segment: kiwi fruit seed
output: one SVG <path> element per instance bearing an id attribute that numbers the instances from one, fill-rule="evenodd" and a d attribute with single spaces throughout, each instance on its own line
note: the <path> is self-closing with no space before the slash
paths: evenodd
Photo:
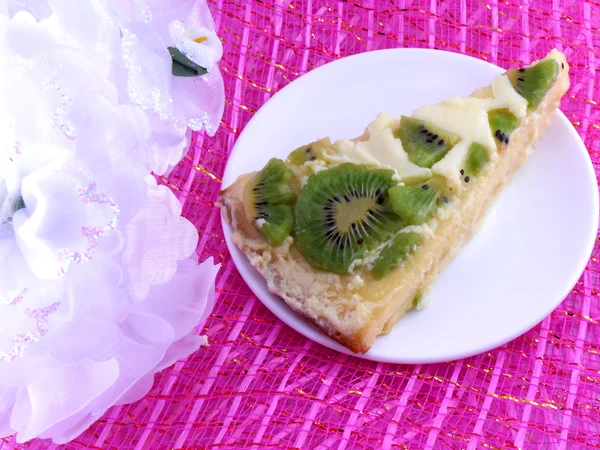
<path id="1" fill-rule="evenodd" d="M 346 274 L 353 261 L 360 259 L 369 251 L 377 247 L 404 226 L 403 222 L 392 210 L 386 200 L 386 192 L 392 184 L 393 170 L 373 169 L 349 163 L 345 163 L 318 172 L 310 176 L 299 194 L 295 208 L 296 222 L 295 226 L 296 246 L 299 251 L 313 267 L 340 274 Z"/>
<path id="2" fill-rule="evenodd" d="M 496 109 L 488 112 L 488 120 L 491 130 L 494 135 L 496 140 L 503 144 L 508 144 L 512 133 L 519 125 L 520 122 L 518 118 L 511 113 L 508 109 Z"/>
<path id="3" fill-rule="evenodd" d="M 509 70 L 507 74 L 513 86 L 518 93 L 527 100 L 529 109 L 534 111 L 538 107 L 547 92 L 554 83 L 559 73 L 559 63 L 553 59 L 547 59 L 529 67 Z"/>
<path id="4" fill-rule="evenodd" d="M 260 209 L 259 218 L 255 223 L 268 243 L 274 247 L 281 245 L 286 238 L 290 235 L 294 227 L 294 219 L 291 206 L 287 205 L 268 205 Z"/>
<path id="5" fill-rule="evenodd" d="M 490 158 L 488 149 L 481 145 L 477 143 L 472 143 L 468 151 L 465 161 L 465 172 L 470 175 L 474 175 L 475 176 L 479 174 L 484 166 L 489 162 Z"/>
<path id="6" fill-rule="evenodd" d="M 280 159 L 272 158 L 263 169 L 254 176 L 247 184 L 244 191 L 244 207 L 248 220 L 258 228 L 265 239 L 274 246 L 279 245 L 290 233 L 293 228 L 293 218 L 291 208 L 286 205 L 290 205 L 296 200 L 296 194 L 292 186 L 293 173 Z M 286 208 L 276 208 L 276 206 L 286 206 Z"/>
<path id="7" fill-rule="evenodd" d="M 397 266 L 401 262 L 420 244 L 420 237 L 417 233 L 411 232 L 406 232 L 404 233 L 399 233 L 390 244 L 381 251 L 378 258 L 373 265 L 372 274 L 374 278 L 381 279 L 391 271 L 393 267 Z"/>
<path id="8" fill-rule="evenodd" d="M 441 129 L 423 121 L 409 117 L 402 116 L 400 126 L 394 133 L 395 137 L 400 139 L 404 150 L 406 151 L 411 162 L 421 167 L 431 168 L 437 162 L 442 159 L 449 150 L 460 141 L 460 137 L 454 134 Z"/>
<path id="9" fill-rule="evenodd" d="M 443 188 L 445 184 L 441 177 L 435 177 L 426 182 L 413 185 L 396 186 L 392 187 L 388 190 L 393 209 L 408 225 L 419 225 L 428 221 L 437 209 Z"/>

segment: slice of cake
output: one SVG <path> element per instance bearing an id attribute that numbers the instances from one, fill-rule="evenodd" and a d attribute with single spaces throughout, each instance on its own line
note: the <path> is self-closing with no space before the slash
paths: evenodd
<path id="1" fill-rule="evenodd" d="M 564 55 L 553 50 L 546 58 L 527 67 L 511 70 L 493 80 L 490 86 L 478 89 L 469 98 L 454 97 L 435 105 L 419 108 L 409 117 L 394 118 L 381 113 L 359 138 L 334 142 L 323 139 L 294 150 L 285 162 L 274 158 L 259 172 L 244 175 L 221 193 L 221 204 L 225 219 L 233 226 L 232 239 L 266 281 L 270 290 L 332 338 L 356 352 L 367 352 L 378 335 L 385 333 L 409 310 L 418 305 L 422 294 L 478 228 L 481 219 L 504 185 L 527 158 L 538 139 L 547 127 L 569 85 L 568 68 Z"/>

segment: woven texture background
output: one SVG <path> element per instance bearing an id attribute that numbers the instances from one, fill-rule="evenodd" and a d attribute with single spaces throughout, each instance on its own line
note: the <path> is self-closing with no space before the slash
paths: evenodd
<path id="1" fill-rule="evenodd" d="M 494 351 L 453 363 L 413 366 L 378 364 L 338 354 L 311 342 L 281 323 L 255 298 L 234 267 L 224 242 L 216 201 L 227 157 L 240 131 L 256 111 L 278 90 L 307 71 L 343 56 L 381 48 L 428 47 L 464 53 L 509 68 L 545 55 L 553 46 L 565 51 L 572 68 L 572 86 L 561 107 L 584 139 L 598 173 L 600 160 L 600 85 L 595 63 L 600 51 L 600 2 L 563 0 L 512 1 L 357 0 L 353 1 L 209 0 L 225 50 L 221 68 L 225 77 L 227 104 L 221 127 L 214 139 L 197 136 L 188 156 L 165 182 L 184 202 L 184 214 L 197 226 L 200 236 L 198 252 L 202 260 L 211 257 L 224 264 L 217 281 L 217 305 L 203 332 L 209 335 L 211 345 L 159 375 L 151 394 L 136 404 L 112 409 L 86 433 L 64 448 L 132 449 L 203 448 L 326 449 L 425 449 L 600 448 L 600 325 L 598 244 L 582 278 L 562 305 L 531 332 Z M 62 448 L 40 440 L 20 447 L 10 439 L 0 440 L 0 450 Z"/>

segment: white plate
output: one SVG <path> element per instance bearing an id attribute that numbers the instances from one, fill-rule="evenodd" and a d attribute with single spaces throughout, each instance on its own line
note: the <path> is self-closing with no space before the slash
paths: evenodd
<path id="1" fill-rule="evenodd" d="M 575 130 L 563 114 L 559 112 L 527 163 L 505 188 L 479 232 L 437 279 L 429 296 L 429 308 L 419 312 L 411 312 L 397 323 L 389 334 L 378 338 L 368 354 L 358 356 L 377 361 L 405 363 L 431 363 L 467 357 L 499 346 L 522 334 L 543 320 L 568 294 L 583 271 L 592 250 L 598 226 L 598 194 L 595 174 L 587 151 Z M 241 174 L 261 168 L 272 157 L 284 158 L 294 148 L 322 137 L 349 138 L 362 134 L 365 126 L 383 111 L 398 117 L 423 105 L 432 104 L 454 95 L 467 96 L 477 87 L 489 84 L 502 70 L 486 62 L 455 53 L 420 49 L 395 49 L 365 53 L 338 60 L 307 73 L 274 95 L 256 114 L 242 132 L 230 156 L 222 184 L 227 187 Z M 230 226 L 223 221 L 226 240 L 236 266 L 251 289 L 271 311 L 287 324 L 307 337 L 332 349 L 351 354 L 348 350 L 330 339 L 288 308 L 282 300 L 268 291 L 265 283 L 230 239 Z"/>

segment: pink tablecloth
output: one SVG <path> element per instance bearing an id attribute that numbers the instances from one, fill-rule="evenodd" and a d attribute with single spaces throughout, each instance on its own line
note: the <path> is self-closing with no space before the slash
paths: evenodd
<path id="1" fill-rule="evenodd" d="M 183 448 L 341 449 L 392 448 L 426 449 L 596 448 L 600 447 L 600 350 L 599 261 L 593 256 L 579 282 L 562 305 L 533 330 L 501 348 L 466 360 L 444 364 L 409 366 L 373 363 L 335 353 L 305 339 L 278 320 L 254 297 L 234 267 L 223 240 L 219 213 L 214 204 L 228 155 L 241 129 L 271 95 L 305 72 L 342 56 L 381 48 L 410 47 L 438 48 L 471 55 L 508 68 L 545 55 L 553 46 L 565 51 L 572 68 L 572 86 L 561 106 L 586 143 L 597 170 L 600 159 L 600 93 L 595 61 L 600 55 L 600 4 L 594 1 L 540 0 L 536 1 L 414 0 L 295 1 L 279 0 L 209 0 L 226 51 L 221 65 L 226 83 L 227 104 L 221 127 L 215 138 L 196 137 L 191 153 L 166 182 L 184 202 L 184 213 L 198 228 L 200 235 L 199 254 L 202 260 L 212 256 L 223 265 L 218 281 L 216 309 L 204 329 L 212 344 L 157 376 L 153 392 L 137 404 L 112 409 L 86 433 L 64 448 L 134 449 Z M 21 448 L 37 449 L 58 448 L 49 442 L 37 441 Z M 0 450 L 20 448 L 10 440 L 0 441 Z"/>

